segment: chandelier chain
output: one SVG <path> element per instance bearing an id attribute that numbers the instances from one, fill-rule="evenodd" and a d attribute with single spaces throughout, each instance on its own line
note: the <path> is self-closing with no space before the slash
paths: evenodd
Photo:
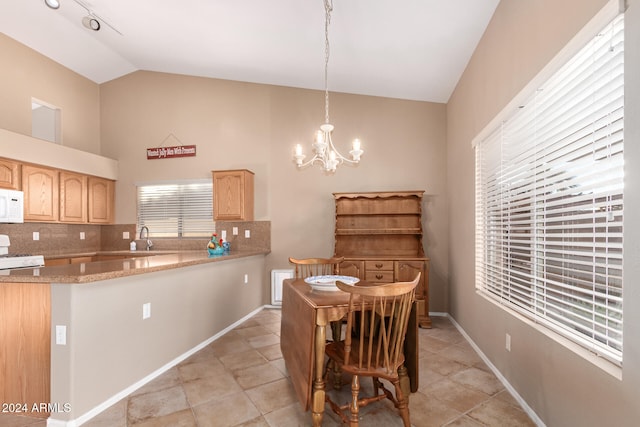
<path id="1" fill-rule="evenodd" d="M 331 18 L 331 14 L 333 7 L 332 0 L 324 0 L 325 10 L 325 68 L 324 72 L 325 90 L 325 123 L 329 124 L 329 101 L 328 78 L 328 63 L 330 54 L 330 50 L 329 37 L 328 30 Z"/>

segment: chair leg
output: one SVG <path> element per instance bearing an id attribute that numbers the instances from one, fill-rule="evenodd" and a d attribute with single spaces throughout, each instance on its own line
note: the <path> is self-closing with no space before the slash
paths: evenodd
<path id="1" fill-rule="evenodd" d="M 360 385 L 359 379 L 358 375 L 353 375 L 352 380 L 352 401 L 350 407 L 350 416 L 349 420 L 350 424 L 350 427 L 359 427 L 359 409 L 358 400 Z"/>
<path id="2" fill-rule="evenodd" d="M 398 372 L 400 384 L 400 386 L 408 404 L 411 390 L 410 389 L 410 380 L 408 376 L 408 371 L 404 364 L 398 368 Z"/>
<path id="3" fill-rule="evenodd" d="M 409 427 L 411 426 L 409 413 L 408 402 L 406 397 L 402 389 L 399 379 L 392 382 L 395 388 L 397 403 L 397 408 L 402 419 L 404 427 Z"/>

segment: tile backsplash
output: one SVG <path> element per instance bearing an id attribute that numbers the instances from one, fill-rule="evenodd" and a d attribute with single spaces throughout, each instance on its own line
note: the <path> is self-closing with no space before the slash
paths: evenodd
<path id="1" fill-rule="evenodd" d="M 144 248 L 144 243 L 139 238 L 139 233 L 135 224 L 107 225 L 83 224 L 42 223 L 30 222 L 22 224 L 0 224 L 0 234 L 5 234 L 9 236 L 11 244 L 9 251 L 9 255 L 26 254 L 51 256 L 55 255 L 127 250 L 131 240 L 136 240 L 139 248 Z M 253 221 L 223 222 L 219 221 L 214 225 L 219 237 L 222 230 L 226 231 L 227 239 L 231 244 L 231 250 L 261 249 L 270 250 L 270 221 Z M 209 238 L 182 239 L 152 238 L 153 244 L 153 250 L 197 250 L 206 248 Z M 123 232 L 129 232 L 129 239 L 123 239 Z M 233 235 L 233 227 L 238 228 L 238 235 Z M 34 241 L 34 232 L 38 233 L 39 239 Z M 250 238 L 245 237 L 245 230 L 249 230 Z"/>
<path id="2" fill-rule="evenodd" d="M 55 255 L 70 253 L 82 253 L 95 252 L 103 250 L 124 250 L 129 248 L 129 240 L 122 239 L 123 231 L 128 231 L 133 238 L 135 231 L 135 225 L 105 225 L 83 224 L 39 223 L 31 222 L 22 224 L 0 224 L 0 234 L 5 234 L 9 236 L 11 244 L 9 248 L 9 254 Z M 34 240 L 34 232 L 39 235 L 38 240 Z"/>

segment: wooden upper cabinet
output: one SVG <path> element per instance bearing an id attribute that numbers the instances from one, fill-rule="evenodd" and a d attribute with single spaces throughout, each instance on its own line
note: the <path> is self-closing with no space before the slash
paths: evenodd
<path id="1" fill-rule="evenodd" d="M 245 169 L 240 170 L 235 170 L 213 171 L 213 201 L 214 220 L 226 220 L 253 221 L 254 217 L 254 173 Z"/>
<path id="2" fill-rule="evenodd" d="M 60 215 L 59 219 L 61 222 L 78 223 L 87 223 L 87 176 L 69 172 L 60 172 L 59 178 L 60 180 Z"/>
<path id="3" fill-rule="evenodd" d="M 20 190 L 20 179 L 21 167 L 20 163 L 12 160 L 0 158 L 0 188 L 10 189 L 15 190 Z"/>
<path id="4" fill-rule="evenodd" d="M 59 174 L 58 170 L 29 165 L 22 165 L 22 188 L 24 192 L 24 221 L 33 221 L 56 222 L 59 218 Z"/>
<path id="5" fill-rule="evenodd" d="M 109 224 L 114 222 L 114 202 L 115 186 L 114 181 L 108 179 L 95 177 L 88 177 L 88 223 Z"/>
<path id="6" fill-rule="evenodd" d="M 115 181 L 111 180 L 53 168 L 20 162 L 15 160 L 0 158 L 0 188 L 24 191 L 24 222 L 51 222 L 111 224 L 114 220 Z"/>

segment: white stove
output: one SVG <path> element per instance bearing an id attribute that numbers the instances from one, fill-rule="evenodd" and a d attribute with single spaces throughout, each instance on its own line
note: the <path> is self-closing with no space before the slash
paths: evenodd
<path id="1" fill-rule="evenodd" d="M 44 257 L 41 255 L 0 255 L 0 269 L 28 268 L 36 267 L 40 267 L 44 266 Z"/>
<path id="2" fill-rule="evenodd" d="M 0 234 L 0 270 L 6 269 L 39 267 L 44 266 L 44 257 L 41 255 L 8 255 L 8 248 L 10 244 L 9 236 Z"/>

